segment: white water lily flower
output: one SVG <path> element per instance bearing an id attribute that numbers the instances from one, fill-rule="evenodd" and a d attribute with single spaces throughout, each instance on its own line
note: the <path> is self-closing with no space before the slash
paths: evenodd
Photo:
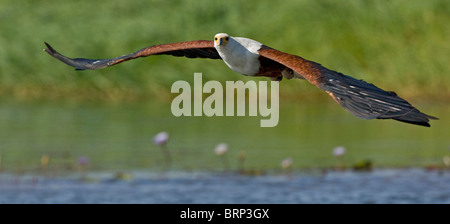
<path id="1" fill-rule="evenodd" d="M 166 132 L 161 132 L 156 135 L 155 135 L 153 139 L 153 143 L 156 145 L 161 146 L 166 144 L 169 138 L 169 134 Z"/>
<path id="2" fill-rule="evenodd" d="M 285 169 L 290 168 L 293 162 L 292 158 L 287 158 L 283 160 L 282 159 L 281 166 L 284 170 Z"/>
<path id="3" fill-rule="evenodd" d="M 346 150 L 345 147 L 341 146 L 339 146 L 333 149 L 333 155 L 337 157 L 340 157 L 344 155 Z"/>
<path id="4" fill-rule="evenodd" d="M 215 153 L 220 156 L 225 154 L 226 153 L 228 149 L 228 145 L 225 143 L 222 143 L 218 144 L 215 148 Z"/>

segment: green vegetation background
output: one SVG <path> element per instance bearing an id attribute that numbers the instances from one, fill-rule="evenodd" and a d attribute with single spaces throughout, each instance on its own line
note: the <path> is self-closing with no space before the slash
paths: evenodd
<path id="1" fill-rule="evenodd" d="M 156 0 L 152 1 L 111 1 L 0 0 L 0 96 L 11 96 L 22 99 L 61 99 L 90 100 L 95 99 L 119 101 L 144 99 L 150 97 L 161 99 L 171 99 L 170 88 L 173 82 L 181 79 L 193 82 L 193 72 L 203 72 L 204 78 L 224 81 L 229 80 L 249 79 L 231 71 L 221 61 L 205 59 L 187 59 L 162 56 L 136 60 L 98 71 L 76 71 L 50 57 L 43 50 L 45 41 L 53 45 L 57 50 L 70 57 L 107 58 L 122 55 L 150 45 L 198 39 L 211 39 L 217 32 L 226 32 L 232 35 L 249 37 L 277 49 L 295 54 L 320 63 L 326 67 L 368 81 L 388 90 L 393 90 L 407 99 L 441 101 L 450 98 L 450 79 L 448 65 L 450 61 L 450 3 L 446 0 L 394 0 L 390 1 L 368 0 L 350 0 L 344 1 L 326 0 L 266 1 L 246 0 L 211 1 L 207 0 L 183 1 Z M 283 81 L 280 90 L 282 96 L 311 98 L 323 94 L 305 81 Z"/>

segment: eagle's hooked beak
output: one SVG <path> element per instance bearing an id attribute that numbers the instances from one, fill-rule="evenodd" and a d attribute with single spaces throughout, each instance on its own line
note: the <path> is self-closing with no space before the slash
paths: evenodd
<path id="1" fill-rule="evenodd" d="M 218 41 L 218 45 L 221 46 L 223 45 L 223 38 L 219 38 Z"/>

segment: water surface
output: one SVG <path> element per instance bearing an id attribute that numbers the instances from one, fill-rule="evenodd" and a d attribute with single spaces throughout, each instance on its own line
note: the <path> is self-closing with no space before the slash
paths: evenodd
<path id="1" fill-rule="evenodd" d="M 384 169 L 371 172 L 354 172 L 298 173 L 290 175 L 280 175 L 246 176 L 229 173 L 181 172 L 157 173 L 133 172 L 134 179 L 128 180 L 116 180 L 111 173 L 91 173 L 86 180 L 75 176 L 70 177 L 53 179 L 24 176 L 19 179 L 15 176 L 0 175 L 0 203 L 238 203 L 368 203 L 450 203 L 450 172 L 426 171 L 422 169 Z"/>
<path id="2" fill-rule="evenodd" d="M 426 105 L 421 106 L 428 112 L 442 119 L 431 122 L 432 128 L 421 127 L 390 120 L 362 120 L 354 117 L 332 102 L 317 103 L 305 102 L 285 102 L 281 100 L 280 105 L 280 120 L 278 126 L 271 128 L 261 128 L 259 124 L 261 117 L 174 117 L 170 110 L 170 103 L 147 102 L 124 104 L 77 103 L 1 101 L 0 114 L 0 164 L 4 170 L 29 170 L 38 169 L 43 155 L 50 157 L 48 168 L 57 170 L 70 166 L 75 167 L 77 159 L 81 156 L 90 157 L 89 169 L 160 169 L 164 163 L 164 158 L 160 148 L 152 144 L 152 137 L 162 131 L 167 131 L 170 137 L 167 147 L 173 157 L 171 168 L 186 170 L 214 170 L 223 168 L 222 159 L 215 155 L 214 148 L 219 143 L 228 143 L 229 149 L 226 155 L 231 167 L 237 169 L 239 165 L 239 156 L 245 155 L 245 167 L 257 169 L 275 169 L 280 167 L 281 160 L 289 157 L 293 159 L 293 168 L 327 167 L 336 165 L 337 161 L 332 155 L 332 149 L 338 146 L 344 146 L 347 152 L 340 162 L 348 166 L 365 159 L 371 160 L 376 166 L 387 167 L 424 166 L 434 164 L 442 164 L 442 158 L 449 154 L 449 120 L 445 118 L 450 111 L 449 107 Z"/>
<path id="3" fill-rule="evenodd" d="M 0 203 L 450 203 L 449 176 L 443 158 L 450 155 L 448 133 L 449 121 L 444 117 L 450 112 L 448 107 L 432 105 L 423 105 L 427 112 L 442 119 L 431 123 L 431 129 L 387 120 L 361 120 L 352 116 L 333 103 L 280 102 L 280 122 L 276 128 L 259 128 L 260 117 L 174 117 L 170 111 L 170 103 L 155 102 L 114 104 L 55 102 L 21 102 L 2 99 L 0 110 Z M 166 148 L 172 157 L 169 164 L 161 148 L 152 144 L 152 137 L 162 131 L 166 131 L 171 135 Z M 351 168 L 361 161 L 370 161 L 374 172 L 354 172 Z M 222 158 L 213 152 L 218 143 L 228 143 L 228 151 Z M 340 158 L 335 158 L 331 151 L 338 146 L 344 146 L 347 152 Z M 291 158 L 293 162 L 288 170 L 281 169 L 280 162 L 286 158 Z M 336 172 L 337 168 L 343 168 L 345 172 Z"/>

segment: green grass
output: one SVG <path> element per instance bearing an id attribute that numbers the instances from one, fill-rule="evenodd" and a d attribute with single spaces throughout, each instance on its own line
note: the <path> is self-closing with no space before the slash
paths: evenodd
<path id="1" fill-rule="evenodd" d="M 0 0 L 0 95 L 26 99 L 41 98 L 57 98 L 83 100 L 97 99 L 118 101 L 143 99 L 148 97 L 169 99 L 171 83 L 181 79 L 193 82 L 192 73 L 203 72 L 205 78 L 223 81 L 228 80 L 249 79 L 231 71 L 220 61 L 199 59 L 195 60 L 162 56 L 132 61 L 98 71 L 76 71 L 48 56 L 42 50 L 46 41 L 53 45 L 57 50 L 70 57 L 107 58 L 129 53 L 148 45 L 198 39 L 212 39 L 215 33 L 226 32 L 235 36 L 246 36 L 278 49 L 299 55 L 307 59 L 314 60 L 331 69 L 374 83 L 383 88 L 395 91 L 406 98 L 437 100 L 450 99 L 450 78 L 448 64 L 450 60 L 450 5 L 447 0 L 397 0 L 389 1 L 367 0 L 282 1 L 210 1 L 206 0 L 188 1 L 91 1 L 30 1 Z M 281 86 L 281 95 L 295 97 L 321 95 L 321 91 L 301 81 L 286 81 Z"/>

